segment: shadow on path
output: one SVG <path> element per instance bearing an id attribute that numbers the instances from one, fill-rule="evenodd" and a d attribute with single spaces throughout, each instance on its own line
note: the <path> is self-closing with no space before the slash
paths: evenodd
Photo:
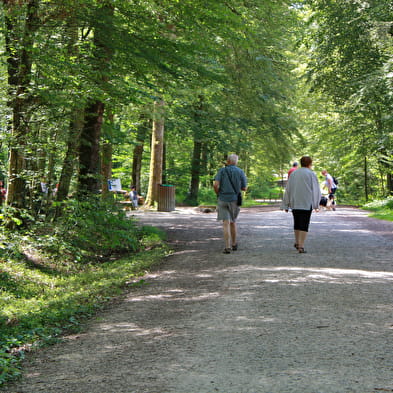
<path id="1" fill-rule="evenodd" d="M 298 254 L 293 247 L 292 216 L 278 210 L 243 209 L 239 221 L 239 252 L 223 255 L 221 225 L 214 214 L 197 213 L 194 209 L 179 209 L 173 213 L 139 212 L 134 213 L 142 223 L 156 225 L 166 230 L 174 252 L 157 269 L 146 276 L 146 285 L 140 288 L 130 288 L 125 299 L 99 317 L 84 334 L 68 337 L 66 342 L 44 350 L 28 358 L 24 380 L 8 388 L 7 392 L 84 393 L 213 393 L 285 393 L 372 392 L 393 391 L 393 309 L 392 302 L 393 268 L 392 264 L 393 244 L 392 237 L 393 223 L 387 223 L 382 230 L 363 211 L 349 209 L 313 214 L 306 254 Z"/>

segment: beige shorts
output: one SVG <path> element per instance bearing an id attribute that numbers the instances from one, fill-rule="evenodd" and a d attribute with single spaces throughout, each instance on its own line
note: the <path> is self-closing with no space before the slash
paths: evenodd
<path id="1" fill-rule="evenodd" d="M 237 205 L 237 201 L 226 202 L 219 200 L 218 199 L 217 210 L 217 220 L 236 222 L 236 220 L 240 211 L 240 207 Z"/>

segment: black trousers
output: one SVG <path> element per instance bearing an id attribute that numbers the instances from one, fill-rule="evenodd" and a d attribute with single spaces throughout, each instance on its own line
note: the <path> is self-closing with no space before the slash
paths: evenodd
<path id="1" fill-rule="evenodd" d="M 308 232 L 309 225 L 312 211 L 312 209 L 308 210 L 293 209 L 292 212 L 294 220 L 294 230 L 298 230 Z"/>

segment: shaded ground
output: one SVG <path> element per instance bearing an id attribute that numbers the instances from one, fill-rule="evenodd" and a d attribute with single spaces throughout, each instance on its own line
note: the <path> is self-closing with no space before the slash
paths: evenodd
<path id="1" fill-rule="evenodd" d="M 130 288 L 124 300 L 93 321 L 86 333 L 66 338 L 66 342 L 36 353 L 26 363 L 24 380 L 6 389 L 10 393 L 44 392 L 49 393 L 212 393 L 275 393 L 294 392 L 304 393 L 353 392 L 360 393 L 393 391 L 393 224 L 367 218 L 365 212 L 348 208 L 313 214 L 306 254 L 298 254 L 293 247 L 291 215 L 274 209 L 253 208 L 242 210 L 239 222 L 239 251 L 228 255 L 222 254 L 221 224 L 215 220 L 215 213 L 203 214 L 191 209 L 180 209 L 172 213 L 136 212 L 140 220 L 164 228 L 176 252 L 145 278 L 147 285 Z"/>

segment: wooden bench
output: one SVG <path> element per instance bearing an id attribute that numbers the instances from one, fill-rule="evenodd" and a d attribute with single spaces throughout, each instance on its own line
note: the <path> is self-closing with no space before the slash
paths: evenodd
<path id="1" fill-rule="evenodd" d="M 129 201 L 125 200 L 123 201 L 119 201 L 119 204 L 126 210 L 135 210 L 135 208 L 132 201 Z"/>
<path id="2" fill-rule="evenodd" d="M 118 202 L 125 210 L 135 210 L 135 208 L 132 202 L 132 200 L 131 202 L 128 196 L 127 198 Z M 138 206 L 143 206 L 145 200 L 143 196 L 138 196 Z"/>

